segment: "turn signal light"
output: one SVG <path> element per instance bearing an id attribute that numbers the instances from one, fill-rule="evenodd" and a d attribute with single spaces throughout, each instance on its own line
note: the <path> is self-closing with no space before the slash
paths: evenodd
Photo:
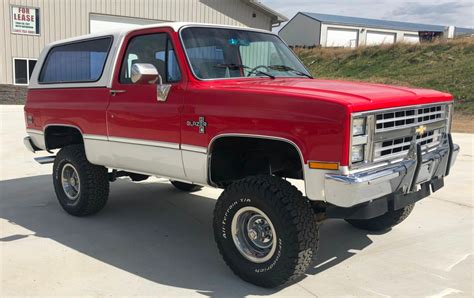
<path id="1" fill-rule="evenodd" d="M 333 170 L 337 170 L 339 169 L 339 165 L 338 163 L 326 162 L 320 162 L 310 161 L 309 163 L 309 167 L 310 169 L 314 169 Z"/>

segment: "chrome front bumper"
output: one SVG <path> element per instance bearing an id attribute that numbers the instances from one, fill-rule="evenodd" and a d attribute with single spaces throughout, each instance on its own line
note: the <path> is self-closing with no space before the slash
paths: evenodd
<path id="1" fill-rule="evenodd" d="M 390 194 L 396 193 L 407 194 L 415 192 L 419 185 L 438 178 L 442 178 L 448 175 L 451 167 L 454 163 L 461 147 L 452 143 L 451 135 L 445 135 L 444 139 L 436 150 L 426 153 L 422 155 L 420 146 L 413 144 L 407 158 L 401 162 L 381 168 L 359 172 L 347 175 L 329 173 L 325 175 L 325 194 L 326 202 L 339 207 L 349 208 L 364 203 L 372 201 Z"/>

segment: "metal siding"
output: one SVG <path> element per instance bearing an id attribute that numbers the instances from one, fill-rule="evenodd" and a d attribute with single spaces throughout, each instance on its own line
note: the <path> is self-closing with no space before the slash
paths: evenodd
<path id="1" fill-rule="evenodd" d="M 287 23 L 278 33 L 281 38 L 290 46 L 314 46 L 320 45 L 321 27 L 321 23 L 302 14 L 297 14 L 294 18 Z"/>
<path id="2" fill-rule="evenodd" d="M 141 0 L 135 1 L 117 0 L 4 0 L 0 6 L 2 19 L 0 23 L 0 40 L 2 40 L 3 55 L 0 56 L 0 84 L 13 84 L 13 58 L 38 58 L 40 51 L 48 44 L 54 41 L 80 35 L 88 34 L 90 30 L 89 26 L 91 13 L 150 19 L 155 19 L 163 21 L 184 21 L 222 24 L 252 27 L 269 30 L 271 26 L 271 18 L 260 11 L 249 6 L 240 0 Z M 40 36 L 33 36 L 11 34 L 10 29 L 10 5 L 30 6 L 40 8 Z M 256 13 L 257 17 L 253 18 L 252 13 Z"/>
<path id="3" fill-rule="evenodd" d="M 7 18 L 6 19 L 5 10 L 5 4 L 1 5 L 0 6 L 0 16 L 2 16 L 2 19 L 0 19 L 0 40 L 6 40 L 5 35 L 6 37 L 6 27 L 5 23 Z M 6 62 L 5 60 L 7 55 L 5 55 L 6 53 L 5 54 L 6 49 L 4 47 L 4 54 L 0 56 L 0 83 L 2 82 L 6 82 L 6 77 L 5 79 L 6 72 L 4 71 L 6 67 Z"/>
<path id="4" fill-rule="evenodd" d="M 301 12 L 302 14 L 326 24 L 339 25 L 351 26 L 358 27 L 363 27 L 404 31 L 437 31 L 444 32 L 444 26 L 414 23 L 394 21 L 390 21 L 377 19 L 372 19 L 344 16 L 324 14 L 315 13 Z"/>

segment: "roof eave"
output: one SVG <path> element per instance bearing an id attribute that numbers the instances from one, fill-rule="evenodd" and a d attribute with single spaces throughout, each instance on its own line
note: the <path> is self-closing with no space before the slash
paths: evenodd
<path id="1" fill-rule="evenodd" d="M 280 13 L 279 13 L 265 5 L 256 0 L 242 0 L 245 2 L 250 6 L 251 6 L 258 9 L 271 16 L 273 24 L 275 24 L 285 22 L 289 20 L 287 17 Z"/>

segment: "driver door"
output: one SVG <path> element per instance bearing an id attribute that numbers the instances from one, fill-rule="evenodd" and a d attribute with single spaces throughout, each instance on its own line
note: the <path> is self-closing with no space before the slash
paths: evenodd
<path id="1" fill-rule="evenodd" d="M 136 32 L 125 38 L 124 42 L 125 46 L 119 56 L 117 63 L 110 96 L 110 103 L 107 113 L 107 123 L 110 153 L 112 157 L 114 168 L 140 173 L 181 179 L 185 179 L 180 147 L 181 138 L 180 131 L 180 109 L 183 103 L 184 91 L 184 85 L 181 75 L 181 69 L 176 58 L 170 32 L 164 28 L 162 29 L 149 29 Z M 171 84 L 171 89 L 165 101 L 157 101 L 157 87 L 156 83 L 145 85 L 133 84 L 130 77 L 132 65 L 136 63 L 148 63 L 154 65 L 162 77 L 164 84 Z"/>

